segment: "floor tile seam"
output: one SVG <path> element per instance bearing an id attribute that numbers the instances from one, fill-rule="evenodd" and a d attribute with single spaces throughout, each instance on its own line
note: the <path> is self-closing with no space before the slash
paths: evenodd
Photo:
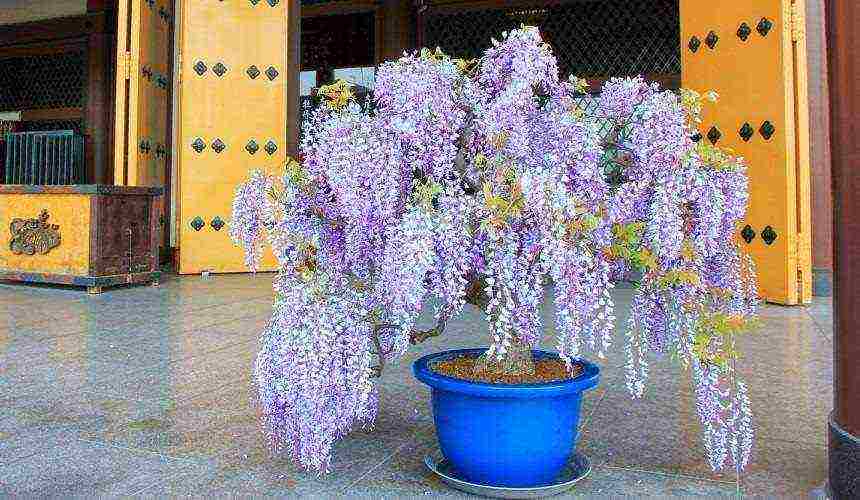
<path id="1" fill-rule="evenodd" d="M 35 450 L 28 454 L 18 457 L 11 461 L 6 463 L 0 464 L 0 473 L 2 473 L 4 468 L 9 468 L 13 467 L 17 464 L 35 456 L 39 454 L 42 450 L 36 448 Z M 67 458 L 66 456 L 62 456 L 56 457 L 56 456 L 48 459 L 49 462 L 53 462 L 62 459 Z"/>
<path id="2" fill-rule="evenodd" d="M 176 399 L 175 401 L 178 403 L 180 402 L 185 403 L 192 402 L 197 400 L 204 396 L 209 395 L 216 392 L 221 391 L 227 388 L 235 386 L 237 387 L 241 385 L 241 381 L 235 381 L 235 382 L 223 384 L 219 386 L 199 392 L 200 393 L 194 393 L 186 397 Z"/>
<path id="3" fill-rule="evenodd" d="M 604 463 L 599 465 L 594 465 L 595 468 L 600 468 L 612 470 L 630 471 L 672 478 L 688 479 L 724 485 L 736 485 L 737 481 L 728 481 L 690 474 L 678 473 L 656 470 L 646 469 L 638 467 L 627 467 L 608 464 Z"/>
<path id="4" fill-rule="evenodd" d="M 200 291 L 205 291 L 207 287 L 192 290 L 188 289 L 183 290 L 163 288 L 150 294 L 127 295 L 122 297 L 107 293 L 95 298 L 89 295 L 81 294 L 74 297 L 59 297 L 55 294 L 49 295 L 32 300 L 14 302 L 7 305 L 8 309 L 29 309 L 50 306 L 57 308 L 106 305 L 110 303 L 123 304 L 128 304 L 136 302 L 162 300 L 166 298 L 181 298 Z M 218 292 L 246 291 L 249 297 L 264 298 L 275 295 L 271 291 L 261 292 L 253 292 L 254 288 L 220 288 Z M 0 296 L 13 295 L 2 293 L 4 289 L 0 288 Z"/>
<path id="5" fill-rule="evenodd" d="M 7 462 L 0 462 L 0 477 L 2 477 L 2 472 L 5 467 L 10 467 L 19 462 L 25 460 L 38 454 L 39 452 L 38 450 L 34 450 L 29 453 L 30 454 L 20 455 L 11 460 Z M 35 441 L 35 438 L 31 441 Z"/>
<path id="6" fill-rule="evenodd" d="M 15 306 L 26 307 L 35 307 L 44 306 L 50 304 L 56 304 L 56 297 L 46 297 L 42 298 L 34 298 L 35 300 L 29 300 L 14 303 Z M 83 298 L 79 297 L 75 297 L 66 303 L 73 304 L 83 304 L 88 301 Z M 7 290 L 18 292 L 7 285 L 0 284 L 0 292 Z"/>
<path id="7" fill-rule="evenodd" d="M 154 316 L 154 318 L 166 318 L 172 315 L 183 314 L 189 314 L 196 313 L 217 307 L 221 307 L 240 304 L 257 300 L 257 299 L 251 300 L 241 300 L 231 301 L 203 306 L 198 309 L 192 309 L 188 311 L 177 311 L 169 314 L 165 313 Z M 43 321 L 39 321 L 35 323 L 27 323 L 15 326 L 37 327 L 55 321 L 66 319 L 73 316 L 65 316 L 61 318 L 50 318 Z M 84 333 L 86 329 L 72 332 L 62 335 L 55 335 L 40 337 L 38 340 L 63 337 L 73 335 L 77 333 Z M 114 327 L 120 327 L 133 322 L 133 319 L 126 319 L 117 323 Z"/>
<path id="8" fill-rule="evenodd" d="M 418 442 L 412 439 L 406 439 L 393 451 L 379 462 L 368 469 L 357 478 L 352 481 L 342 488 L 340 492 L 345 493 L 350 489 L 354 487 L 372 474 L 376 470 L 388 462 L 409 445 Z"/>
<path id="9" fill-rule="evenodd" d="M 66 424 L 51 428 L 38 427 L 39 430 L 43 430 L 47 433 L 60 434 L 64 434 L 70 432 L 75 432 L 77 426 L 86 425 L 102 417 L 99 415 L 93 415 L 91 416 L 84 417 L 75 424 Z M 25 429 L 21 429 L 21 430 L 10 432 L 6 435 L 9 437 L 13 437 L 20 436 Z M 31 439 L 30 441 L 36 441 L 45 437 L 43 436 L 39 436 Z M 80 392 L 74 394 L 83 395 Z"/>
<path id="10" fill-rule="evenodd" d="M 827 340 L 832 340 L 831 336 L 827 334 L 823 326 L 815 316 L 806 308 L 803 309 L 805 313 L 812 322 L 814 326 L 821 336 Z"/>
<path id="11" fill-rule="evenodd" d="M 137 398 L 131 399 L 107 394 L 103 392 L 90 389 L 80 389 L 72 392 L 75 394 L 87 394 L 105 397 L 106 398 L 117 399 L 127 401 L 134 401 L 138 400 Z M 152 369 L 160 365 L 154 364 L 132 368 L 126 371 L 126 375 L 137 375 L 144 371 Z M 38 382 L 32 382 L 26 387 L 26 391 L 22 397 L 29 396 L 40 390 L 37 386 Z M 101 384 L 114 375 L 106 374 L 97 376 L 91 381 L 93 385 Z M 187 359 L 183 358 L 167 364 L 165 368 Z M 239 344 L 236 344 L 225 347 L 224 349 L 228 349 Z"/>
<path id="12" fill-rule="evenodd" d="M 53 430 L 58 433 L 71 432 L 78 434 L 81 428 L 105 417 L 102 415 L 94 415 L 84 418 L 75 425 L 70 424 Z M 226 384 L 181 398 L 173 399 L 176 404 L 192 402 L 198 399 L 215 392 L 234 385 L 239 386 L 241 382 L 236 382 L 231 384 Z M 82 391 L 77 394 L 86 395 L 94 395 L 108 399 L 117 400 L 130 403 L 139 402 L 145 402 L 148 400 L 138 399 L 121 398 L 94 392 L 86 391 Z M 86 440 L 79 435 L 75 436 L 78 440 L 103 444 L 111 447 L 110 443 L 99 441 Z M 11 436 L 18 436 L 21 432 L 15 432 L 8 434 Z M 184 460 L 177 457 L 167 457 L 179 460 Z M 0 464 L 1 468 L 7 464 Z M 9 463 L 17 462 L 19 460 L 15 460 Z M 33 456 L 32 454 L 22 458 Z M 34 438 L 32 442 L 39 438 Z"/>
<path id="13" fill-rule="evenodd" d="M 117 400 L 126 403 L 144 403 L 154 401 L 171 401 L 177 404 L 182 403 L 188 403 L 199 399 L 205 396 L 232 386 L 238 386 L 242 383 L 238 381 L 237 382 L 225 384 L 186 396 L 175 398 L 166 399 L 160 398 L 136 398 L 118 397 L 111 395 L 89 390 L 81 391 L 81 394 L 97 396 L 107 399 Z"/>
<path id="14" fill-rule="evenodd" d="M 147 494 L 146 492 L 168 482 L 170 478 L 166 478 L 161 480 L 152 482 L 152 483 L 142 488 L 132 492 L 123 493 L 122 497 L 126 498 L 138 496 Z M 178 477 L 187 479 L 193 481 L 204 477 L 210 470 L 204 470 L 202 471 L 189 472 L 178 475 Z M 195 476 L 192 478 L 189 476 Z"/>
<path id="15" fill-rule="evenodd" d="M 121 320 L 110 323 L 107 329 L 116 329 L 125 328 L 142 320 L 163 320 L 190 314 L 195 314 L 208 313 L 210 309 L 227 305 L 244 304 L 241 301 L 225 304 L 216 304 L 210 307 L 187 311 L 175 311 L 167 313 L 153 313 L 151 317 L 143 318 L 143 316 L 150 313 L 143 312 L 138 316 L 124 316 Z M 31 336 L 26 339 L 32 342 L 37 342 L 54 339 L 60 339 L 76 335 L 84 334 L 91 329 L 84 327 L 75 328 L 70 331 L 56 334 Z M 6 332 L 10 333 L 20 329 L 18 326 L 25 327 L 32 330 L 37 329 L 53 322 L 64 321 L 69 318 L 58 318 L 36 324 L 17 325 L 14 327 L 5 328 Z M 265 312 L 259 314 L 269 313 L 267 309 Z"/>
<path id="16" fill-rule="evenodd" d="M 3 311 L 8 322 L 4 328 L 7 329 L 25 327 L 42 325 L 54 321 L 64 320 L 73 316 L 64 309 L 58 312 L 62 316 L 44 316 L 44 308 L 50 307 L 55 309 L 59 307 L 80 308 L 85 303 L 58 304 L 55 300 L 54 302 L 46 301 L 46 304 L 33 304 L 14 308 L 6 306 Z M 33 311 L 39 311 L 39 315 L 33 316 Z"/>
<path id="17" fill-rule="evenodd" d="M 220 352 L 237 346 L 259 341 L 258 337 L 241 341 L 226 344 L 216 349 L 202 352 L 189 356 L 176 359 L 167 363 L 166 366 L 173 365 L 180 362 L 196 359 L 199 357 Z M 152 368 L 160 365 L 157 362 L 156 364 L 146 365 L 144 369 Z M 247 318 L 239 318 L 231 321 L 239 321 Z M 185 333 L 191 333 L 196 330 L 193 330 Z M 106 363 L 110 363 L 110 361 L 101 361 Z M 120 364 L 118 361 L 116 364 Z"/>
<path id="18" fill-rule="evenodd" d="M 186 403 L 192 401 L 209 394 L 223 389 L 232 385 L 238 386 L 240 382 L 224 384 L 216 387 L 193 393 L 187 396 L 164 398 L 143 398 L 123 397 L 97 391 L 87 390 L 81 391 L 82 394 L 100 397 L 106 399 L 118 401 L 125 403 L 144 403 L 154 401 L 171 401 L 175 403 Z"/>
<path id="19" fill-rule="evenodd" d="M 248 340 L 248 341 L 233 343 L 212 351 L 174 360 L 166 364 L 165 368 L 176 365 L 178 363 L 189 361 L 199 357 L 224 351 L 239 346 L 255 342 L 259 339 Z M 138 398 L 125 398 L 103 393 L 99 391 L 94 391 L 90 389 L 83 389 L 74 392 L 80 394 L 90 394 L 112 399 L 117 399 L 125 401 L 142 401 Z M 127 371 L 126 374 L 135 375 L 158 366 L 158 364 L 152 364 L 133 368 Z M 95 385 L 102 384 L 113 375 L 105 374 L 96 377 L 91 381 Z M 39 382 L 32 382 L 26 387 L 25 397 L 39 390 L 36 386 Z"/>
<path id="20" fill-rule="evenodd" d="M 188 334 L 218 325 L 228 325 L 243 320 L 254 318 L 258 315 L 250 315 L 237 318 L 232 318 L 224 320 L 219 320 L 212 323 L 188 328 L 180 330 L 175 334 Z M 79 334 L 86 334 L 85 330 L 65 335 L 53 337 L 43 337 L 33 342 L 39 342 L 54 339 L 59 339 Z M 139 340 L 133 340 L 128 346 L 144 345 L 148 339 L 146 336 L 141 335 Z M 87 353 L 79 352 L 69 356 L 69 359 L 75 359 Z M 9 355 L 21 355 L 21 353 L 5 353 L 4 356 Z M 33 366 L 39 366 L 47 363 L 41 362 L 39 363 L 34 363 Z M 28 353 L 32 355 L 38 355 L 38 353 Z"/>
<path id="21" fill-rule="evenodd" d="M 107 447 L 146 454 L 161 455 L 145 450 L 140 450 L 115 446 L 106 443 L 84 439 L 79 436 L 74 436 L 74 440 L 101 447 Z M 0 471 L 5 467 L 10 467 L 17 463 L 37 455 L 42 451 L 38 448 L 34 448 L 32 453 L 18 457 L 16 459 L 9 462 L 0 464 Z M 68 458 L 66 455 L 62 454 L 59 456 L 53 456 L 48 459 L 50 461 L 56 461 Z M 56 433 L 64 433 L 68 431 L 73 431 L 70 426 L 56 429 Z M 85 420 L 88 422 L 99 417 L 92 417 Z M 39 438 L 33 438 L 28 441 L 34 442 L 39 440 Z"/>
<path id="22" fill-rule="evenodd" d="M 179 363 L 194 360 L 231 349 L 236 347 L 259 342 L 259 338 L 254 338 L 225 345 L 217 349 L 200 353 L 190 356 L 176 359 L 167 363 L 166 366 L 173 366 Z M 155 364 L 153 365 L 149 365 L 144 369 L 150 369 L 160 365 Z"/>
<path id="23" fill-rule="evenodd" d="M 110 448 L 148 456 L 157 457 L 168 463 L 173 462 L 188 465 L 207 467 L 210 465 L 205 462 L 193 460 L 188 458 L 176 457 L 141 448 L 126 446 L 122 446 L 111 443 L 77 437 L 78 441 L 102 448 Z"/>
<path id="24" fill-rule="evenodd" d="M 823 440 L 814 442 L 799 441 L 791 439 L 776 438 L 770 437 L 768 438 L 768 442 L 778 442 L 782 444 L 794 445 L 811 446 L 819 446 L 826 447 L 827 443 L 826 438 L 827 440 L 826 434 Z M 758 434 L 757 432 L 756 436 L 757 438 Z M 827 423 L 827 420 L 824 421 Z"/>
<path id="25" fill-rule="evenodd" d="M 208 328 L 214 325 L 225 325 L 230 324 L 247 319 L 256 317 L 253 315 L 228 320 L 198 327 L 186 331 L 184 330 L 180 331 L 179 333 L 187 334 Z M 78 353 L 67 358 L 68 361 L 80 360 L 88 354 L 86 353 Z M 30 366 L 37 367 L 51 364 L 50 360 L 34 363 L 27 365 Z M 243 343 L 243 342 L 227 344 L 224 348 L 228 348 Z M 200 354 L 206 354 L 216 352 L 219 350 L 214 351 L 207 351 Z M 260 339 L 256 338 L 255 339 L 249 340 L 246 342 L 257 341 Z M 186 360 L 192 358 L 180 358 L 178 361 Z M 157 365 L 147 365 L 143 368 L 148 368 Z M 140 345 L 135 342 L 129 345 L 132 346 Z M 96 361 L 101 361 L 107 363 L 111 362 L 107 361 L 96 359 Z M 147 340 L 141 336 L 143 341 Z M 19 369 L 15 371 L 21 371 Z"/>
<path id="26" fill-rule="evenodd" d="M 584 419 L 580 428 L 580 433 L 584 433 L 588 427 L 588 423 L 589 424 L 593 416 L 598 410 L 602 404 L 607 395 L 608 391 L 604 389 L 600 397 L 594 406 L 590 410 L 586 415 Z"/>
<path id="27" fill-rule="evenodd" d="M 89 353 L 78 353 L 65 358 L 61 365 L 67 362 L 79 361 L 87 357 Z M 51 360 L 43 361 L 28 363 L 26 367 L 41 367 L 52 364 Z M 218 350 L 230 348 L 245 342 L 242 342 L 227 344 L 216 350 L 202 352 L 201 355 L 218 352 Z M 112 361 L 108 359 L 100 358 L 91 360 L 94 361 L 111 364 L 122 364 L 121 361 L 116 360 Z M 12 373 L 20 373 L 27 368 L 18 368 Z M 152 364 L 148 365 L 144 365 L 144 368 L 149 368 L 158 365 L 156 364 Z M 141 346 L 144 344 L 130 344 L 131 347 Z M 186 360 L 191 358 L 180 358 L 176 361 Z M 246 341 L 249 342 L 260 339 L 251 339 Z M 193 333 L 193 330 L 185 333 Z M 238 318 L 237 320 L 246 319 L 244 318 Z"/>
<path id="28" fill-rule="evenodd" d="M 40 306 L 56 302 L 56 292 L 75 292 L 66 294 L 67 303 L 74 304 L 85 304 L 93 301 L 93 297 L 85 293 L 84 289 L 74 289 L 68 288 L 64 289 L 46 288 L 41 291 L 45 293 L 32 294 L 36 289 L 19 284 L 0 283 L 0 292 L 7 291 L 17 294 L 23 292 L 31 294 L 22 302 L 16 302 L 17 305 L 28 306 Z M 182 292 L 189 291 L 197 291 L 208 288 L 212 284 L 189 284 L 183 289 L 163 282 L 151 292 L 155 296 L 162 291 Z M 254 291 L 260 288 L 255 286 L 246 286 L 238 285 L 219 288 L 221 291 L 240 290 Z M 145 292 L 151 288 L 137 287 L 123 289 L 127 292 Z M 100 295 L 101 298 L 110 298 L 111 290 Z M 122 299 L 131 299 L 130 295 L 126 294 Z M 270 290 L 260 296 L 266 296 L 271 294 Z M 153 295 L 146 295 L 151 298 Z"/>
<path id="29" fill-rule="evenodd" d="M 75 315 L 65 315 L 60 317 L 54 318 L 48 318 L 43 320 L 33 321 L 29 321 L 22 323 L 16 323 L 14 326 L 17 328 L 24 327 L 35 328 L 56 321 L 60 321 L 72 318 Z M 131 320 L 123 320 L 118 323 L 118 326 L 123 325 Z M 50 338 L 49 336 L 44 338 Z"/>
<path id="30" fill-rule="evenodd" d="M 777 441 L 777 442 L 785 444 L 797 444 L 811 446 L 826 444 L 826 428 L 829 412 L 828 412 L 820 422 L 821 426 L 822 440 L 808 439 L 789 439 L 774 437 L 767 432 L 765 432 L 755 427 L 757 422 L 753 419 L 753 424 L 755 432 L 755 439 L 762 438 L 769 442 Z M 756 417 L 754 413 L 752 417 Z"/>
<path id="31" fill-rule="evenodd" d="M 150 295 L 146 298 L 160 297 L 165 295 L 170 296 L 180 296 L 195 292 L 211 290 L 214 284 L 194 284 L 192 285 L 177 287 L 161 287 L 152 293 L 157 295 Z M 261 297 L 274 296 L 274 291 L 270 282 L 266 287 L 256 286 L 219 286 L 218 292 L 246 292 L 248 296 Z M 160 290 L 165 290 L 164 294 Z M 126 297 L 131 299 L 131 296 Z"/>
<path id="32" fill-rule="evenodd" d="M 217 307 L 221 307 L 225 305 L 243 304 L 243 301 L 238 301 L 222 304 L 214 304 L 210 306 L 202 307 L 200 309 L 188 311 L 176 311 L 169 313 L 164 313 L 156 315 L 151 319 L 166 319 L 172 316 L 187 314 L 196 314 Z M 59 335 L 49 335 L 42 337 L 36 337 L 31 340 L 34 342 L 49 339 L 57 339 L 87 332 L 87 328 L 81 329 Z M 135 322 L 137 319 L 124 319 L 111 326 L 111 329 L 123 327 Z M 30 327 L 37 327 L 55 320 L 49 320 L 35 325 L 22 325 Z"/>
<path id="33" fill-rule="evenodd" d="M 31 284 L 19 282 L 5 282 L 0 282 L 0 289 L 16 292 L 22 292 L 37 300 L 42 296 L 50 293 L 65 292 L 71 300 L 84 300 L 89 297 L 83 287 L 66 286 L 61 288 L 53 287 L 36 287 Z M 106 289 L 117 295 L 128 295 L 132 293 L 152 290 L 154 294 L 159 290 L 177 290 L 181 287 L 199 287 L 204 288 L 211 285 L 211 281 L 207 282 L 200 278 L 196 283 L 190 280 L 161 280 L 159 286 L 154 287 L 139 285 L 110 287 Z M 231 289 L 242 289 L 253 290 L 260 287 L 247 284 L 243 284 L 238 281 L 234 283 L 223 282 Z M 196 275 L 184 275 L 193 279 Z M 273 272 L 272 277 L 277 275 Z M 107 292 L 99 295 L 104 296 Z"/>

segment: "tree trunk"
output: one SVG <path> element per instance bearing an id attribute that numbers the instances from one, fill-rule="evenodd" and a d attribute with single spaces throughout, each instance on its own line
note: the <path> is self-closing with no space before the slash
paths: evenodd
<path id="1" fill-rule="evenodd" d="M 519 339 L 515 333 L 511 333 L 512 344 L 505 354 L 500 360 L 496 355 L 489 356 L 485 352 L 475 364 L 475 375 L 485 374 L 490 375 L 508 375 L 512 376 L 531 375 L 535 374 L 535 364 L 530 346 Z M 466 302 L 472 305 L 482 312 L 486 309 L 489 298 L 484 291 L 486 287 L 486 282 L 483 276 L 471 275 L 469 279 L 469 285 L 466 291 Z"/>
<path id="2" fill-rule="evenodd" d="M 498 375 L 513 376 L 534 375 L 536 370 L 532 351 L 530 347 L 527 343 L 520 341 L 514 334 L 512 344 L 501 358 L 495 355 L 490 355 L 486 352 L 479 358 L 475 365 L 475 375 Z"/>

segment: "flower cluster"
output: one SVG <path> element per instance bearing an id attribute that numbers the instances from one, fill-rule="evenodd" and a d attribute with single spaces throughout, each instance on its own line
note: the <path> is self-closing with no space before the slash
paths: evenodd
<path id="1" fill-rule="evenodd" d="M 749 326 L 757 305 L 756 279 L 750 258 L 741 255 L 733 239 L 737 222 L 745 215 L 748 199 L 746 171 L 742 161 L 712 146 L 694 142 L 703 96 L 683 90 L 681 98 L 641 79 L 616 79 L 607 83 L 601 96 L 600 117 L 614 124 L 607 146 L 609 161 L 620 161 L 620 184 L 609 197 L 610 223 L 614 225 L 616 237 L 610 253 L 619 258 L 621 269 L 633 267 L 644 274 L 632 300 L 627 347 L 627 387 L 636 398 L 642 395 L 648 375 L 647 352 L 674 354 L 685 366 L 692 367 L 697 402 L 705 433 L 705 444 L 713 468 L 723 467 L 731 448 L 734 465 L 742 468 L 748 460 L 752 439 L 751 416 L 744 386 L 734 373 L 734 338 Z"/>
<path id="2" fill-rule="evenodd" d="M 376 396 L 370 381 L 372 370 L 370 325 L 361 319 L 365 297 L 359 292 L 328 282 L 325 276 L 314 276 L 309 282 L 282 274 L 275 282 L 277 293 L 273 316 L 263 336 L 253 375 L 262 409 L 262 420 L 274 449 L 286 449 L 295 461 L 309 468 L 324 470 L 328 469 L 333 441 L 345 435 L 356 425 L 371 424 L 376 414 Z"/>
<path id="3" fill-rule="evenodd" d="M 323 105 L 307 113 L 301 163 L 290 161 L 281 180 L 257 172 L 237 190 L 230 234 L 246 249 L 250 266 L 259 259 L 261 242 L 267 237 L 280 263 L 275 314 L 263 338 L 255 373 L 264 421 L 275 446 L 286 447 L 303 466 L 323 470 L 329 465 L 332 441 L 373 418 L 376 403 L 371 379 L 414 341 L 414 323 L 429 297 L 436 297 L 437 334 L 469 299 L 485 311 L 492 335 L 487 361 L 502 365 L 514 349 L 537 346 L 542 336 L 542 302 L 552 281 L 558 353 L 571 365 L 586 346 L 603 356 L 615 328 L 614 281 L 623 276 L 641 275 L 627 328 L 627 386 L 634 397 L 642 396 L 648 377 L 648 353 L 671 353 L 692 370 L 697 404 L 711 464 L 718 469 L 731 457 L 738 468 L 746 463 L 752 443 L 751 415 L 745 387 L 734 372 L 735 340 L 755 313 L 757 294 L 753 266 L 733 242 L 736 224 L 745 214 L 748 197 L 744 162 L 720 150 L 694 141 L 704 98 L 693 92 L 671 93 L 639 78 L 613 79 L 603 87 L 594 112 L 581 108 L 582 80 L 559 78 L 556 59 L 536 28 L 524 28 L 504 34 L 478 61 L 454 60 L 438 50 L 409 53 L 378 68 L 373 111 L 360 107 L 343 81 L 321 90 Z"/>
<path id="4" fill-rule="evenodd" d="M 375 116 L 378 126 L 395 134 L 404 154 L 404 164 L 438 181 L 444 180 L 452 168 L 458 152 L 457 141 L 468 116 L 456 98 L 456 89 L 460 82 L 460 70 L 456 62 L 439 51 L 433 52 L 425 50 L 416 54 L 406 54 L 399 60 L 382 64 L 379 68 L 375 80 L 374 97 L 378 112 Z"/>

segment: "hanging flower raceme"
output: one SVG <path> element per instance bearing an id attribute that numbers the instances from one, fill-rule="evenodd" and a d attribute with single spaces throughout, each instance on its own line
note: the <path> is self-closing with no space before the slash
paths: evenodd
<path id="1" fill-rule="evenodd" d="M 229 233 L 234 242 L 241 245 L 246 251 L 246 265 L 252 270 L 256 269 L 261 256 L 261 246 L 266 236 L 265 229 L 273 229 L 275 221 L 274 216 L 275 207 L 270 195 L 274 185 L 273 179 L 262 172 L 258 171 L 252 173 L 250 180 L 238 187 L 233 201 L 232 216 Z"/>
<path id="2" fill-rule="evenodd" d="M 372 423 L 376 413 L 376 395 L 371 383 L 373 353 L 370 341 L 370 324 L 361 318 L 363 298 L 360 293 L 327 283 L 323 273 L 305 281 L 296 282 L 294 278 L 283 275 L 276 280 L 277 297 L 272 318 L 263 336 L 254 374 L 265 429 L 275 449 L 285 449 L 296 462 L 308 468 L 324 471 L 328 469 L 334 440 L 347 434 L 354 426 Z"/>
<path id="3" fill-rule="evenodd" d="M 397 135 L 405 154 L 404 163 L 437 181 L 443 181 L 452 170 L 458 151 L 458 138 L 468 116 L 456 98 L 457 87 L 461 79 L 461 65 L 438 50 L 433 52 L 426 50 L 405 55 L 397 61 L 384 63 L 379 67 L 375 80 L 374 98 L 377 105 L 378 125 Z"/>
<path id="4" fill-rule="evenodd" d="M 376 293 L 382 300 L 381 306 L 386 313 L 385 319 L 399 325 L 399 334 L 393 342 L 393 353 L 403 354 L 408 346 L 408 334 L 412 329 L 422 308 L 426 296 L 425 279 L 435 264 L 433 222 L 429 213 L 421 208 L 417 207 L 404 214 L 399 224 L 390 228 L 384 253 L 379 262 L 377 273 L 379 278 L 375 283 Z"/>
<path id="5" fill-rule="evenodd" d="M 627 385 L 636 398 L 643 394 L 648 375 L 647 352 L 676 355 L 685 366 L 691 367 L 706 449 L 712 466 L 720 469 L 730 457 L 738 468 L 745 466 L 752 442 L 751 414 L 744 387 L 734 370 L 735 337 L 747 327 L 756 309 L 755 277 L 749 258 L 741 256 L 733 239 L 737 222 L 745 216 L 748 198 L 746 173 L 742 161 L 716 148 L 693 142 L 701 106 L 701 96 L 685 93 L 680 96 L 662 91 L 640 79 L 610 81 L 604 89 L 598 114 L 614 124 L 608 135 L 607 160 L 616 162 L 621 157 L 621 184 L 616 187 L 609 210 L 616 239 L 610 253 L 643 272 L 642 282 L 634 294 L 627 337 Z"/>
<path id="6" fill-rule="evenodd" d="M 448 317 L 462 309 L 466 273 L 470 272 L 468 213 L 453 173 L 456 146 L 429 153 L 422 176 L 414 177 L 419 142 L 405 140 L 391 125 L 397 119 L 435 128 L 431 115 L 422 114 L 421 108 L 448 109 L 456 122 L 452 96 L 436 95 L 436 103 L 413 103 L 411 110 L 395 103 L 382 103 L 379 114 L 371 114 L 357 105 L 348 84 L 339 83 L 321 90 L 324 105 L 308 114 L 303 141 L 303 163 L 290 161 L 281 180 L 256 171 L 236 192 L 231 230 L 234 241 L 245 248 L 249 265 L 258 263 L 262 241 L 267 240 L 278 260 L 280 273 L 274 284 L 277 295 L 273 318 L 263 336 L 254 374 L 263 421 L 274 447 L 288 452 L 299 463 L 311 469 L 326 470 L 330 462 L 332 443 L 358 425 L 371 424 L 376 412 L 371 380 L 385 363 L 406 351 L 412 328 L 430 291 L 443 299 L 440 306 Z M 428 72 L 425 88 L 444 80 L 450 68 L 436 60 L 404 65 L 404 69 L 382 79 L 380 89 L 388 85 L 399 93 L 409 83 L 411 70 Z M 433 208 L 438 189 L 445 191 L 450 204 L 443 202 L 445 212 Z M 432 146 L 425 130 L 415 140 Z M 436 282 L 425 278 L 436 273 Z"/>
<path id="7" fill-rule="evenodd" d="M 440 189 L 440 193 L 435 198 L 439 207 L 433 223 L 434 231 L 434 248 L 436 257 L 433 270 L 429 273 L 430 289 L 439 302 L 435 314 L 436 318 L 446 320 L 459 314 L 466 302 L 467 277 L 475 271 L 476 263 L 481 244 L 476 244 L 471 226 L 473 215 L 476 209 L 476 202 L 472 197 L 464 195 L 462 188 L 452 185 Z"/>

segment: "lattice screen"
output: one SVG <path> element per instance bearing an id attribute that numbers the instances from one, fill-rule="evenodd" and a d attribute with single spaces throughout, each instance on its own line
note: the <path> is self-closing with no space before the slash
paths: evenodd
<path id="1" fill-rule="evenodd" d="M 19 121 L 6 121 L 0 120 L 0 141 L 6 133 L 16 132 L 19 128 Z"/>
<path id="2" fill-rule="evenodd" d="M 83 107 L 85 99 L 86 67 L 86 54 L 83 50 L 56 54 L 13 57 L 0 59 L 0 111 L 9 111 L 79 107 Z"/>
<path id="3" fill-rule="evenodd" d="M 357 14 L 337 15 L 307 18 L 302 20 L 301 28 L 302 70 L 317 70 L 350 67 L 371 66 L 375 64 L 375 18 L 373 13 L 359 13 Z"/>
<path id="4" fill-rule="evenodd" d="M 425 46 L 440 47 L 452 56 L 472 58 L 479 56 L 488 46 L 491 38 L 500 38 L 503 31 L 516 28 L 523 24 L 539 26 L 544 37 L 551 45 L 558 59 L 562 77 L 571 74 L 593 77 L 627 76 L 640 74 L 679 75 L 681 71 L 679 0 L 580 0 L 549 7 L 519 8 L 497 8 L 481 10 L 466 10 L 454 13 L 434 12 L 432 6 L 425 15 L 424 34 Z"/>
<path id="5" fill-rule="evenodd" d="M 30 121 L 20 122 L 18 130 L 22 132 L 31 131 L 50 131 L 71 130 L 77 135 L 84 135 L 84 125 L 83 120 L 42 120 L 38 121 Z"/>

